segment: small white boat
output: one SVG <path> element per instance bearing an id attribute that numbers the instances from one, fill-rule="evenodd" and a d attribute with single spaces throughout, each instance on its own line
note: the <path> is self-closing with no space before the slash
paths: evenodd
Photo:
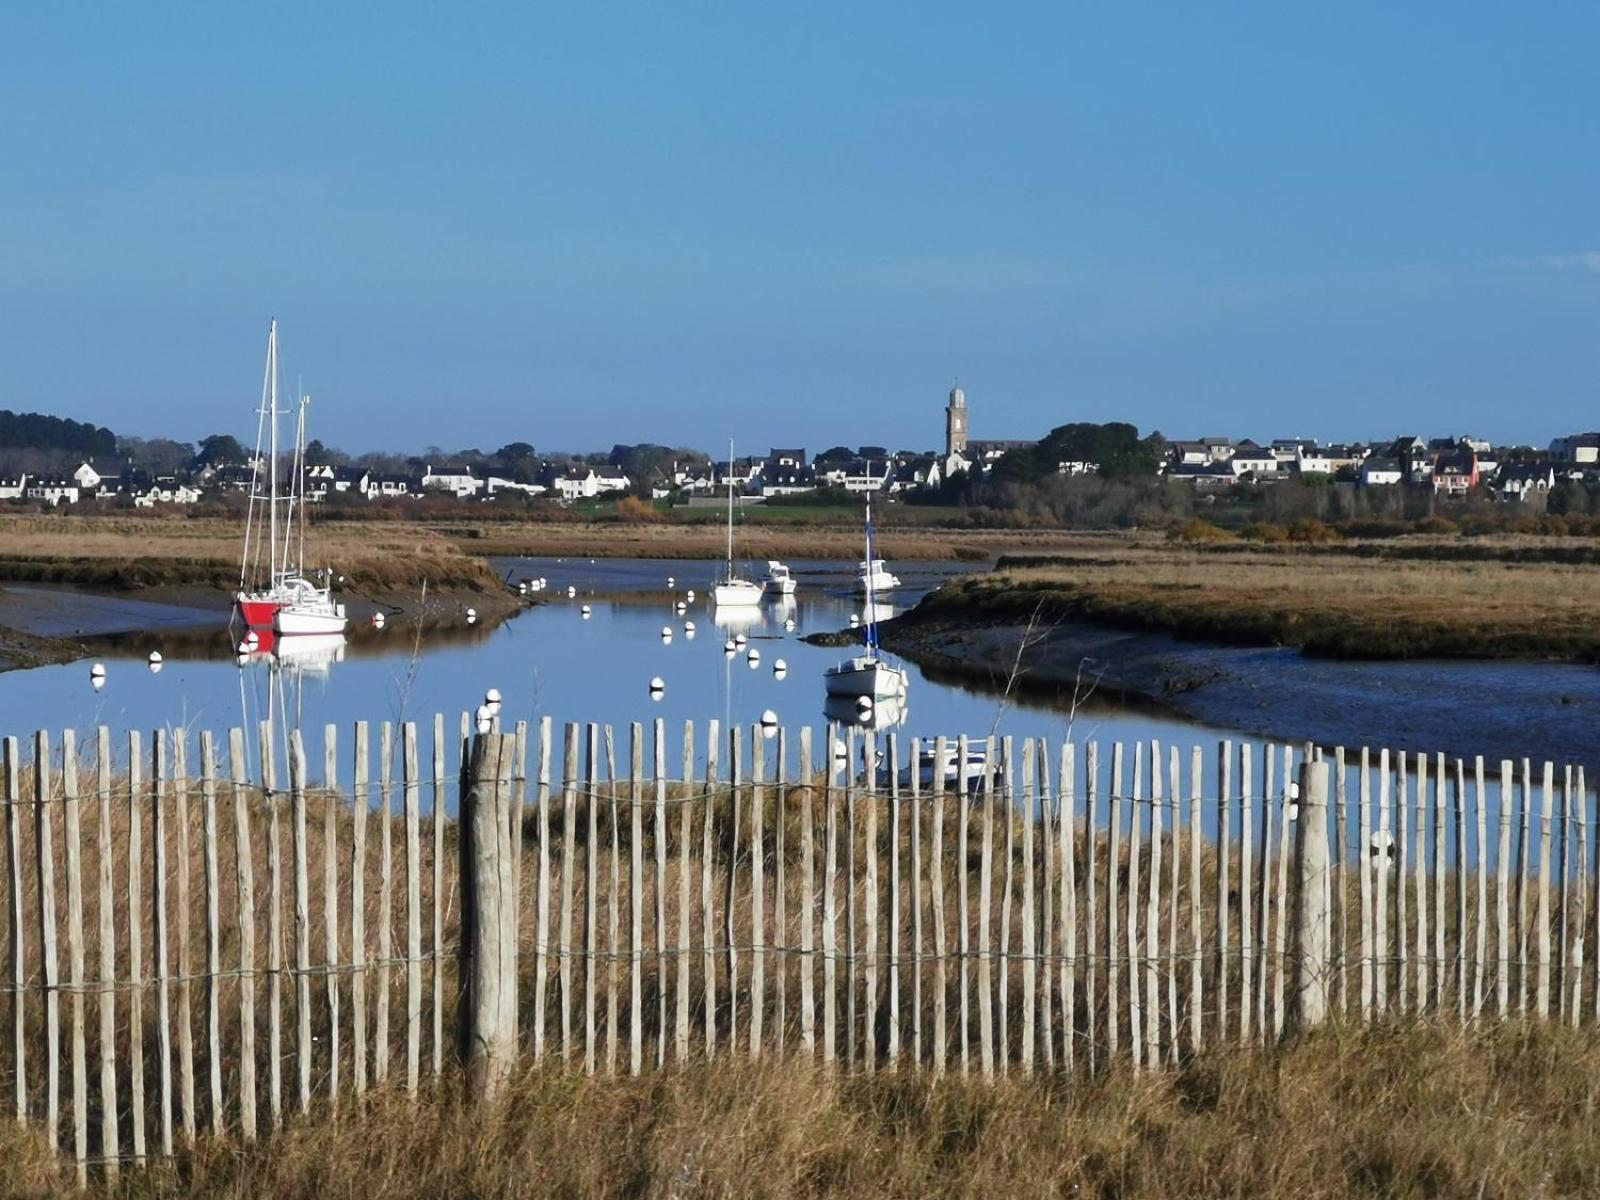
<path id="1" fill-rule="evenodd" d="M 725 574 L 723 579 L 713 585 L 713 600 L 717 609 L 759 605 L 764 593 L 763 584 L 741 578 L 735 574 L 733 564 L 733 532 L 734 498 L 732 465 L 733 461 L 733 442 L 730 438 L 729 446 L 727 544 Z"/>
<path id="2" fill-rule="evenodd" d="M 875 653 L 856 656 L 828 669 L 825 674 L 826 694 L 831 697 L 868 697 L 874 700 L 904 698 L 907 690 L 907 678 L 905 669 L 891 665 Z"/>
<path id="3" fill-rule="evenodd" d="M 792 596 L 796 590 L 796 582 L 788 566 L 777 560 L 767 560 L 767 573 L 762 582 L 767 595 L 774 596 Z"/>
<path id="4" fill-rule="evenodd" d="M 908 674 L 905 668 L 894 665 L 883 659 L 879 651 L 874 586 L 869 575 L 865 581 L 864 628 L 865 653 L 850 658 L 825 671 L 825 690 L 828 697 L 867 697 L 875 701 L 891 698 L 902 702 L 907 692 Z M 867 503 L 865 522 L 867 561 L 872 561 L 872 533 L 870 497 Z"/>
<path id="5" fill-rule="evenodd" d="M 280 635 L 343 635 L 347 620 L 344 605 L 334 602 L 329 588 L 317 586 L 309 580 L 297 576 L 283 580 L 284 601 L 273 614 L 274 631 Z"/>
<path id="6" fill-rule="evenodd" d="M 951 792 L 961 791 L 972 793 L 982 790 L 985 781 L 993 778 L 994 770 L 988 759 L 985 745 L 981 741 L 969 743 L 965 759 L 961 757 L 959 741 L 948 739 L 942 759 L 938 754 L 936 742 L 923 742 L 917 762 L 901 768 L 898 781 L 902 787 L 910 787 L 914 770 L 919 792 L 931 793 L 942 779 L 942 789 Z"/>
<path id="7" fill-rule="evenodd" d="M 873 593 L 897 589 L 901 586 L 901 581 L 888 570 L 884 560 L 875 558 L 859 563 L 857 580 L 854 588 L 857 594 L 869 595 Z"/>

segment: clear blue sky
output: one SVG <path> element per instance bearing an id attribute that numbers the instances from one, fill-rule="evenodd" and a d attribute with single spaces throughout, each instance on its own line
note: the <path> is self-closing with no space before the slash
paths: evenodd
<path id="1" fill-rule="evenodd" d="M 1071 419 L 1124 419 L 1172 434 L 1324 435 L 1467 431 L 1524 441 L 1600 424 L 1600 12 L 1593 4 L 611 5 L 8 5 L 0 49 L 0 406 L 73 414 L 143 436 L 249 432 L 268 315 L 281 319 L 286 367 L 318 398 L 313 432 L 346 449 L 483 446 L 607 447 L 616 440 L 699 443 L 935 445 L 944 395 L 957 375 L 970 398 L 974 436 L 1029 436 Z"/>

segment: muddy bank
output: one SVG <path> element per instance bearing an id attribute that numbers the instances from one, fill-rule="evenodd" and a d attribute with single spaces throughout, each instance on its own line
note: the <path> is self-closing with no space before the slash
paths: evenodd
<path id="1" fill-rule="evenodd" d="M 1493 771 L 1501 758 L 1545 760 L 1600 766 L 1600 743 L 1593 734 L 1600 715 L 1600 671 L 1582 665 L 1523 661 L 1465 662 L 1432 660 L 1340 662 L 1307 657 L 1289 647 L 1245 647 L 1181 640 L 1169 634 L 1131 631 L 1075 622 L 1030 629 L 1028 625 L 928 619 L 915 613 L 883 624 L 879 634 L 885 648 L 919 665 L 929 676 L 999 693 L 1011 684 L 1064 707 L 1091 694 L 1155 703 L 1194 720 L 1250 734 L 1327 745 L 1383 747 L 1464 757 L 1484 756 Z"/>
<path id="2" fill-rule="evenodd" d="M 183 650 L 191 657 L 229 657 L 234 652 L 233 639 L 220 636 L 233 620 L 232 602 L 226 590 L 179 585 L 165 585 L 141 590 L 138 596 L 63 586 L 7 583 L 0 586 L 0 672 L 70 661 L 106 648 Z M 368 631 L 373 613 L 382 612 L 391 627 L 401 621 L 432 639 L 441 632 L 464 625 L 468 608 L 476 614 L 475 629 L 481 634 L 532 603 L 510 590 L 419 588 L 342 594 L 350 620 L 348 636 L 354 648 Z"/>

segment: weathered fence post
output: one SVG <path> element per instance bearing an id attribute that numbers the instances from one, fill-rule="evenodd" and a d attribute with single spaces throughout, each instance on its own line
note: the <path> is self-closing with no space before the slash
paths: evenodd
<path id="1" fill-rule="evenodd" d="M 1328 991 L 1329 937 L 1327 876 L 1329 869 L 1328 816 L 1328 764 L 1324 761 L 1311 761 L 1308 755 L 1300 767 L 1298 809 L 1296 820 L 1296 854 L 1298 865 L 1298 885 L 1295 898 L 1295 916 L 1298 947 L 1295 1016 L 1294 1026 L 1310 1029 L 1323 1023 L 1327 1015 Z"/>
<path id="2" fill-rule="evenodd" d="M 462 903 L 460 947 L 460 1052 L 465 1067 L 468 1095 L 477 1102 L 494 1098 L 510 1076 L 517 1045 L 516 958 L 518 917 L 513 892 L 510 817 L 512 800 L 511 769 L 516 749 L 516 736 L 489 732 L 472 740 L 468 787 L 461 798 L 459 854 Z"/>

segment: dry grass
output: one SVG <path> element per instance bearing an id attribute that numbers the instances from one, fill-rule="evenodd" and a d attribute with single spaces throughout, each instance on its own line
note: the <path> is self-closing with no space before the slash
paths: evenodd
<path id="1" fill-rule="evenodd" d="M 122 517 L 0 516 L 0 579 L 81 584 L 118 589 L 138 589 L 167 586 L 227 589 L 237 585 L 243 522 L 220 518 L 192 519 Z M 454 540 L 427 524 L 393 523 L 345 526 L 313 522 L 307 532 L 307 562 L 330 565 L 346 578 L 349 593 L 373 596 L 403 593 L 412 597 L 425 579 L 433 589 L 499 592 L 505 590 L 483 559 L 463 552 Z"/>
<path id="2" fill-rule="evenodd" d="M 450 1089 L 415 1104 L 382 1092 L 333 1121 L 320 1113 L 255 1146 L 203 1141 L 172 1164 L 125 1175 L 117 1194 L 132 1196 L 334 1198 L 555 1196 L 1023 1196 L 1343 1198 L 1372 1196 L 1505 1197 L 1593 1195 L 1600 1186 L 1600 1140 L 1593 1135 L 1600 1048 L 1584 1034 L 1509 1026 L 1463 1035 L 1433 1024 L 1361 1032 L 1336 1030 L 1265 1053 L 1226 1049 L 1202 1054 L 1177 1070 L 1144 1076 L 1122 1067 L 1098 1079 L 1056 1075 L 991 1084 L 925 1074 L 836 1076 L 802 1061 L 752 1064 L 736 1059 L 633 1080 L 529 1070 L 501 1104 L 475 1112 Z M 0 1161 L 10 1195 L 55 1195 L 38 1142 L 13 1130 L 0 1136 Z"/>
<path id="3" fill-rule="evenodd" d="M 1219 552 L 1140 541 L 1099 546 L 1054 557 L 1048 565 L 1004 564 L 992 575 L 967 579 L 932 598 L 923 615 L 1024 619 L 1043 601 L 1045 617 L 1094 620 L 1232 642 L 1300 645 L 1312 653 L 1351 657 L 1478 656 L 1547 656 L 1592 661 L 1600 659 L 1600 595 L 1593 566 L 1487 560 L 1453 561 L 1360 557 L 1342 553 L 1260 550 Z"/>

